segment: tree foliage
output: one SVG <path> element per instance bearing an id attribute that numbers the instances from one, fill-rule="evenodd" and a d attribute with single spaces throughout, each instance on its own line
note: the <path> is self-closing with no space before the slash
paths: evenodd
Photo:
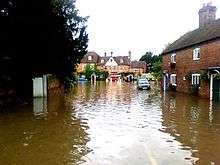
<path id="1" fill-rule="evenodd" d="M 160 61 L 158 61 L 154 63 L 152 67 L 152 73 L 156 80 L 159 80 L 161 78 L 162 74 L 162 62 Z"/>
<path id="2" fill-rule="evenodd" d="M 94 74 L 97 76 L 97 80 L 105 80 L 108 76 L 108 72 L 106 71 L 102 71 L 100 70 L 95 66 L 88 64 L 87 64 L 85 68 L 84 72 L 80 73 L 80 75 L 85 75 L 86 79 L 90 80 L 91 79 L 91 75 Z"/>
<path id="3" fill-rule="evenodd" d="M 88 39 L 88 36 L 86 32 L 86 24 L 87 18 L 80 17 L 78 11 L 75 6 L 75 0 L 1 0 L 0 3 L 0 50 L 0 80 L 6 79 L 7 81 L 12 80 L 14 86 L 19 86 L 21 89 L 23 83 L 18 83 L 24 79 L 30 82 L 32 77 L 38 75 L 49 73 L 57 75 L 60 79 L 64 79 L 64 77 L 69 76 L 73 70 L 74 66 L 78 63 L 86 52 Z"/>
<path id="4" fill-rule="evenodd" d="M 155 78 L 156 79 L 158 80 L 161 76 L 162 72 L 162 66 L 161 68 L 162 62 L 162 56 L 160 55 L 153 55 L 153 53 L 151 52 L 146 52 L 145 55 L 143 55 L 140 59 L 140 61 L 145 61 L 147 65 L 148 69 L 153 75 Z"/>
<path id="5" fill-rule="evenodd" d="M 147 65 L 148 64 L 152 64 L 158 61 L 161 61 L 162 59 L 161 55 L 153 55 L 153 53 L 151 52 L 146 52 L 140 59 L 139 61 L 145 61 Z"/>

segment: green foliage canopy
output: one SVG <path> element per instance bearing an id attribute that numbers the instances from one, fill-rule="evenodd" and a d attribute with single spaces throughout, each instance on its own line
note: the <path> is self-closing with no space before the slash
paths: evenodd
<path id="1" fill-rule="evenodd" d="M 88 39 L 88 36 L 86 32 L 86 24 L 87 18 L 81 17 L 78 12 L 75 6 L 75 0 L 21 0 L 2 0 L 0 3 L 0 20 L 1 24 L 0 29 L 0 58 L 6 58 L 11 60 L 13 68 L 16 68 L 15 72 L 31 72 L 31 75 L 47 73 L 53 73 L 62 77 L 64 77 L 71 73 L 76 63 L 78 63 L 86 52 Z"/>
<path id="2" fill-rule="evenodd" d="M 158 61 L 162 61 L 162 56 L 160 55 L 153 55 L 153 53 L 151 52 L 146 52 L 145 55 L 142 56 L 139 61 L 145 61 L 147 65 L 148 64 L 152 64 Z"/>
<path id="3" fill-rule="evenodd" d="M 86 52 L 88 40 L 88 35 L 86 32 L 86 27 L 87 17 L 81 17 L 75 6 L 75 0 L 1 0 L 0 3 L 0 60 L 0 82 L 5 82 L 0 85 L 0 89 L 5 88 L 20 90 L 23 94 L 26 89 L 29 89 L 32 95 L 31 83 L 32 85 L 32 77 L 48 73 L 56 75 L 63 81 L 65 77 L 70 76 L 75 66 L 87 52 Z"/>

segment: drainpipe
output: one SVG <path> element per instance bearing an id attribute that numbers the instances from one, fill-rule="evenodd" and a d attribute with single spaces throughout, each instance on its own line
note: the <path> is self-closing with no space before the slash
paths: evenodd
<path id="1" fill-rule="evenodd" d="M 162 76 L 164 77 L 163 86 L 165 92 L 166 90 L 166 75 Z"/>
<path id="2" fill-rule="evenodd" d="M 210 81 L 210 99 L 212 102 L 213 98 L 213 74 L 211 74 Z"/>

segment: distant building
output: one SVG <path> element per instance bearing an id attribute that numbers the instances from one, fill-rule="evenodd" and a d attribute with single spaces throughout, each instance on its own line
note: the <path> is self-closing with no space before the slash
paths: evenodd
<path id="1" fill-rule="evenodd" d="M 220 19 L 216 19 L 216 10 L 218 9 L 210 4 L 206 4 L 199 11 L 199 28 L 187 33 L 171 44 L 164 50 L 162 54 L 163 62 L 163 90 L 172 89 L 176 89 L 176 91 L 181 92 L 187 93 L 196 92 L 200 97 L 210 98 L 210 100 L 220 100 L 220 35 Z"/>
<path id="2" fill-rule="evenodd" d="M 132 61 L 130 65 L 130 72 L 132 72 L 136 75 L 140 75 L 141 74 L 146 73 L 146 62 L 144 61 Z"/>
<path id="3" fill-rule="evenodd" d="M 79 72 L 83 72 L 81 71 L 85 70 L 85 66 L 88 64 L 96 66 L 99 69 L 103 71 L 107 71 L 110 75 L 112 73 L 116 73 L 120 74 L 121 73 L 132 72 L 136 73 L 136 72 L 140 73 L 144 73 L 146 69 L 146 63 L 141 61 L 141 62 L 136 61 L 132 62 L 131 59 L 131 53 L 129 50 L 128 56 L 113 56 L 113 52 L 112 51 L 110 56 L 109 56 L 105 53 L 103 57 L 99 56 L 97 53 L 93 52 L 88 52 L 83 58 L 78 66 L 77 71 Z"/>
<path id="4" fill-rule="evenodd" d="M 129 56 L 115 56 L 117 57 L 110 56 L 106 56 L 104 57 L 100 57 L 99 64 L 98 63 L 99 69 L 104 70 L 109 72 L 107 73 L 118 73 L 129 72 L 130 64 L 130 60 Z"/>
<path id="5" fill-rule="evenodd" d="M 77 68 L 77 72 L 82 72 L 84 71 L 87 64 L 89 64 L 95 66 L 98 64 L 100 57 L 96 52 L 88 52 L 82 59 L 80 63 Z"/>

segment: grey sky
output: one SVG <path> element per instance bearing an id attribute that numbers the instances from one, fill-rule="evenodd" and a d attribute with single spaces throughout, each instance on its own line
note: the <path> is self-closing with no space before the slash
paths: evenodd
<path id="1" fill-rule="evenodd" d="M 187 32 L 196 29 L 198 26 L 199 21 L 198 12 L 204 3 L 211 2 L 207 0 L 78 0 L 76 4 L 78 9 L 80 10 L 80 14 L 84 16 L 90 16 L 88 23 L 89 43 L 88 51 L 95 51 L 102 56 L 106 51 L 108 55 L 112 50 L 115 56 L 118 55 L 127 55 L 130 49 L 132 53 L 132 59 L 138 59 L 147 51 L 151 51 L 155 54 L 160 54 L 167 43 L 171 43 Z M 220 17 L 220 0 L 212 0 L 212 4 L 217 7 L 217 18 Z"/>

